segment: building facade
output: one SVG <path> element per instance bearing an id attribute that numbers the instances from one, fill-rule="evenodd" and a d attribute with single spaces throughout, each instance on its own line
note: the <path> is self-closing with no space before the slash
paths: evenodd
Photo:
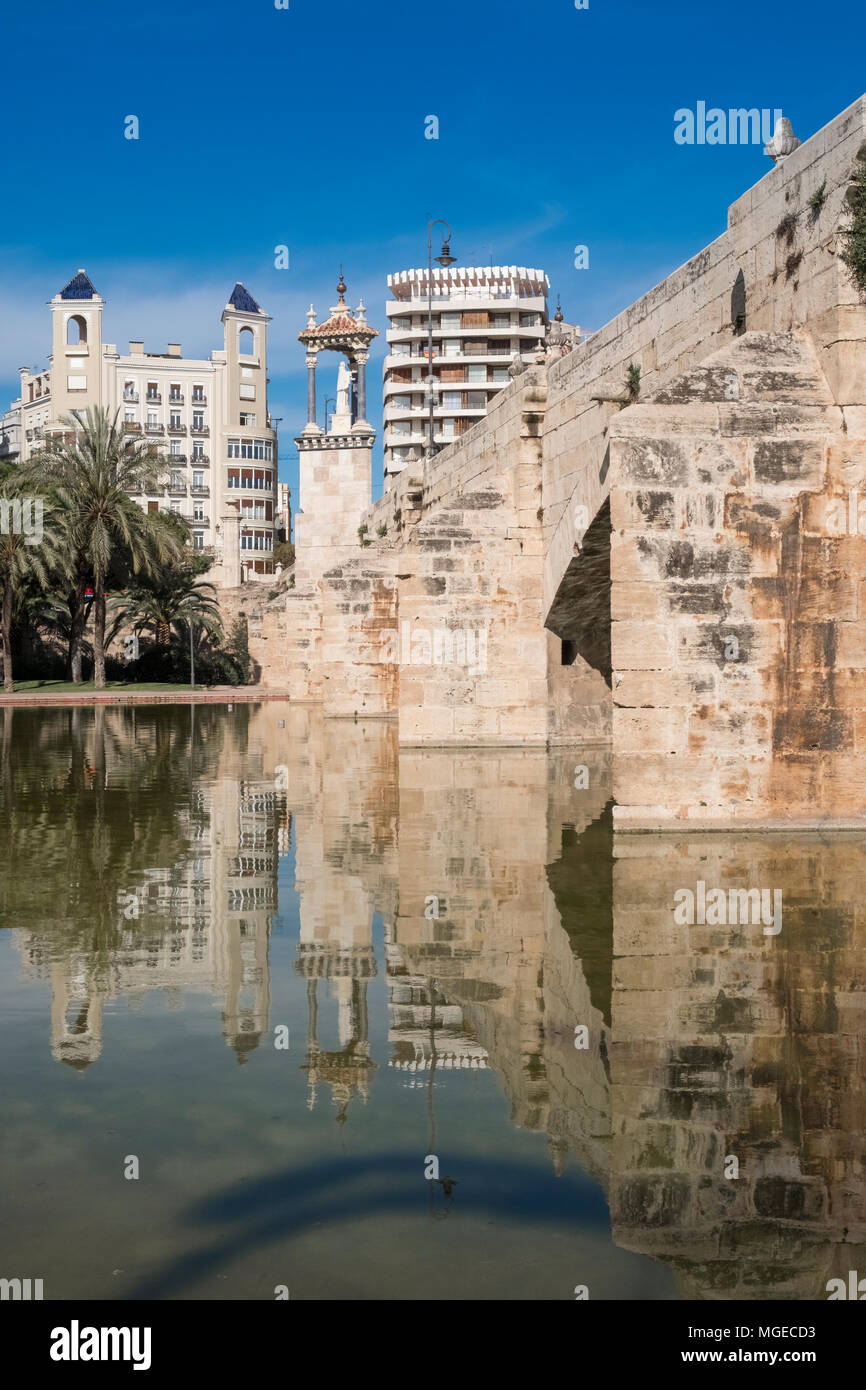
<path id="1" fill-rule="evenodd" d="M 36 372 L 20 368 L 20 395 L 0 421 L 0 458 L 27 460 L 41 448 L 46 433 L 72 412 L 97 406 L 121 415 L 123 430 L 160 446 L 166 466 L 156 491 L 134 498 L 148 513 L 167 509 L 189 522 L 194 548 L 212 553 L 214 563 L 208 578 L 225 588 L 272 574 L 277 502 L 278 445 L 267 406 L 267 327 L 270 319 L 241 283 L 237 283 L 222 313 L 223 347 L 206 359 L 183 359 L 180 344 L 170 342 L 164 352 L 146 352 L 143 341 L 130 339 L 127 355 L 103 340 L 103 301 L 83 269 L 49 303 L 52 322 L 52 349 L 49 368 Z"/>
<path id="2" fill-rule="evenodd" d="M 386 306 L 390 324 L 387 334 L 388 350 L 384 365 L 384 486 L 427 448 L 430 390 L 434 397 L 434 440 L 439 445 L 454 441 L 485 416 L 489 400 L 509 382 L 508 368 L 516 355 L 529 361 L 547 335 L 549 279 L 542 270 L 519 267 L 449 267 L 432 271 L 433 359 L 428 365 L 428 316 L 430 287 L 427 268 L 406 270 L 388 276 L 387 285 L 393 297 Z"/>

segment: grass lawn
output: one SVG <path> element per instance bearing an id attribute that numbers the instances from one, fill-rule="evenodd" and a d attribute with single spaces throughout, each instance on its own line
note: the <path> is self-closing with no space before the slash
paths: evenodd
<path id="1" fill-rule="evenodd" d="M 93 682 L 74 683 L 54 680 L 35 680 L 15 682 L 15 693 L 33 692 L 58 693 L 83 693 L 97 690 Z M 176 692 L 189 691 L 193 688 L 189 685 L 173 683 L 130 683 L 115 681 L 107 681 L 103 689 L 107 691 L 137 691 L 146 692 L 167 691 Z M 206 688 L 197 685 L 197 690 Z"/>

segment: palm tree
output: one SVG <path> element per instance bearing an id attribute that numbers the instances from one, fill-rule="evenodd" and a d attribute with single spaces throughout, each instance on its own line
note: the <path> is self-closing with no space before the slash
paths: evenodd
<path id="1" fill-rule="evenodd" d="M 157 447 L 123 431 L 119 411 L 112 417 L 101 407 L 89 407 L 85 414 L 76 410 L 61 420 L 68 433 L 49 436 L 44 450 L 33 460 L 32 471 L 52 487 L 64 511 L 69 550 L 75 568 L 76 584 L 73 600 L 72 661 L 74 681 L 80 681 L 80 650 L 87 612 L 86 597 L 88 582 L 92 582 L 94 621 L 94 684 L 101 689 L 105 683 L 106 578 L 113 559 L 126 558 L 135 572 L 155 573 L 160 564 L 177 557 L 178 544 L 165 528 L 157 527 L 129 494 L 133 491 L 153 492 L 166 465 Z"/>
<path id="2" fill-rule="evenodd" d="M 169 645 L 173 629 L 179 638 L 183 638 L 191 614 L 200 632 L 210 637 L 221 637 L 222 625 L 214 585 L 199 580 L 193 570 L 169 566 L 159 574 L 130 590 L 112 606 L 113 618 L 111 637 L 130 625 L 137 634 L 150 630 L 158 644 Z"/>
<path id="3" fill-rule="evenodd" d="M 40 537 L 23 533 L 23 528 L 10 527 L 8 514 L 4 516 L 4 524 L 0 529 L 0 584 L 2 588 L 2 604 L 0 608 L 0 631 L 2 635 L 3 676 L 4 691 L 12 693 L 14 689 L 11 636 L 16 606 L 23 601 L 28 582 L 35 581 L 42 588 L 48 588 L 50 571 L 64 562 L 65 553 L 60 541 L 56 515 L 42 516 L 42 533 Z M 29 502 L 26 483 L 21 477 L 13 487 L 6 485 L 4 502 L 7 514 L 14 500 Z"/>

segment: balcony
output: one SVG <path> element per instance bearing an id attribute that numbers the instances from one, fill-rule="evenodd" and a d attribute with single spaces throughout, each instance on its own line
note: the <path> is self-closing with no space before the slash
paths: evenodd
<path id="1" fill-rule="evenodd" d="M 172 391 L 169 395 L 169 400 L 170 404 L 184 404 L 184 397 L 182 393 L 177 393 Z"/>
<path id="2" fill-rule="evenodd" d="M 142 434 L 142 426 L 140 422 L 130 421 L 125 421 L 123 424 L 123 432 L 129 434 Z"/>
<path id="3" fill-rule="evenodd" d="M 147 423 L 145 427 L 145 432 L 149 435 L 164 435 L 164 427 L 162 424 L 152 423 Z M 139 430 L 142 427 L 138 426 Z"/>
<path id="4" fill-rule="evenodd" d="M 192 485 L 191 492 L 194 497 L 206 497 L 210 495 L 210 488 L 206 485 L 198 486 Z"/>
<path id="5" fill-rule="evenodd" d="M 209 430 L 209 426 L 205 425 L 200 426 L 192 425 L 190 433 L 195 436 L 208 437 L 210 432 Z"/>
<path id="6" fill-rule="evenodd" d="M 158 404 L 162 402 L 162 397 L 160 392 L 154 392 L 148 391 L 146 395 L 146 401 L 152 403 L 156 403 Z"/>
<path id="7" fill-rule="evenodd" d="M 43 436 L 43 431 L 41 427 L 34 427 L 34 428 L 26 430 L 26 438 L 28 442 L 41 439 Z"/>
<path id="8" fill-rule="evenodd" d="M 140 398 L 138 392 L 133 390 L 124 390 L 123 397 L 124 402 L 131 403 L 138 403 Z"/>
<path id="9" fill-rule="evenodd" d="M 168 426 L 168 435 L 184 435 L 187 433 L 187 429 L 185 425 L 178 423 L 170 423 Z"/>
<path id="10" fill-rule="evenodd" d="M 185 518 L 189 523 L 191 525 L 195 527 L 207 527 L 211 524 L 209 516 L 203 515 L 199 516 L 195 515 L 191 518 Z"/>
<path id="11" fill-rule="evenodd" d="M 203 394 L 197 394 L 194 392 L 191 399 L 193 405 L 203 405 L 207 404 L 207 396 Z"/>
<path id="12" fill-rule="evenodd" d="M 171 453 L 169 456 L 170 465 L 187 464 L 187 455 L 183 453 Z"/>
<path id="13" fill-rule="evenodd" d="M 174 497 L 187 497 L 187 487 L 185 483 L 170 483 L 166 489 L 167 495 Z"/>
<path id="14" fill-rule="evenodd" d="M 192 452 L 191 461 L 195 465 L 209 465 L 211 461 L 209 455 L 202 453 Z"/>

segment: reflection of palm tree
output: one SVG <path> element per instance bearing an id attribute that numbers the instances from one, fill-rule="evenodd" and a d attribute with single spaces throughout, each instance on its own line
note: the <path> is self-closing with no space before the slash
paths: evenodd
<path id="1" fill-rule="evenodd" d="M 202 707 L 194 737 L 184 707 L 106 709 L 101 705 L 92 710 L 16 711 L 16 738 L 11 736 L 13 710 L 4 710 L 0 804 L 0 861 L 12 870 L 3 876 L 3 911 L 10 925 L 27 924 L 33 949 L 47 958 L 85 950 L 95 970 L 105 969 L 129 928 L 118 908 L 118 894 L 140 878 L 142 866 L 172 866 L 191 853 L 197 828 L 207 811 L 190 805 L 190 784 L 194 785 L 206 760 L 218 755 L 223 730 L 218 708 Z"/>

